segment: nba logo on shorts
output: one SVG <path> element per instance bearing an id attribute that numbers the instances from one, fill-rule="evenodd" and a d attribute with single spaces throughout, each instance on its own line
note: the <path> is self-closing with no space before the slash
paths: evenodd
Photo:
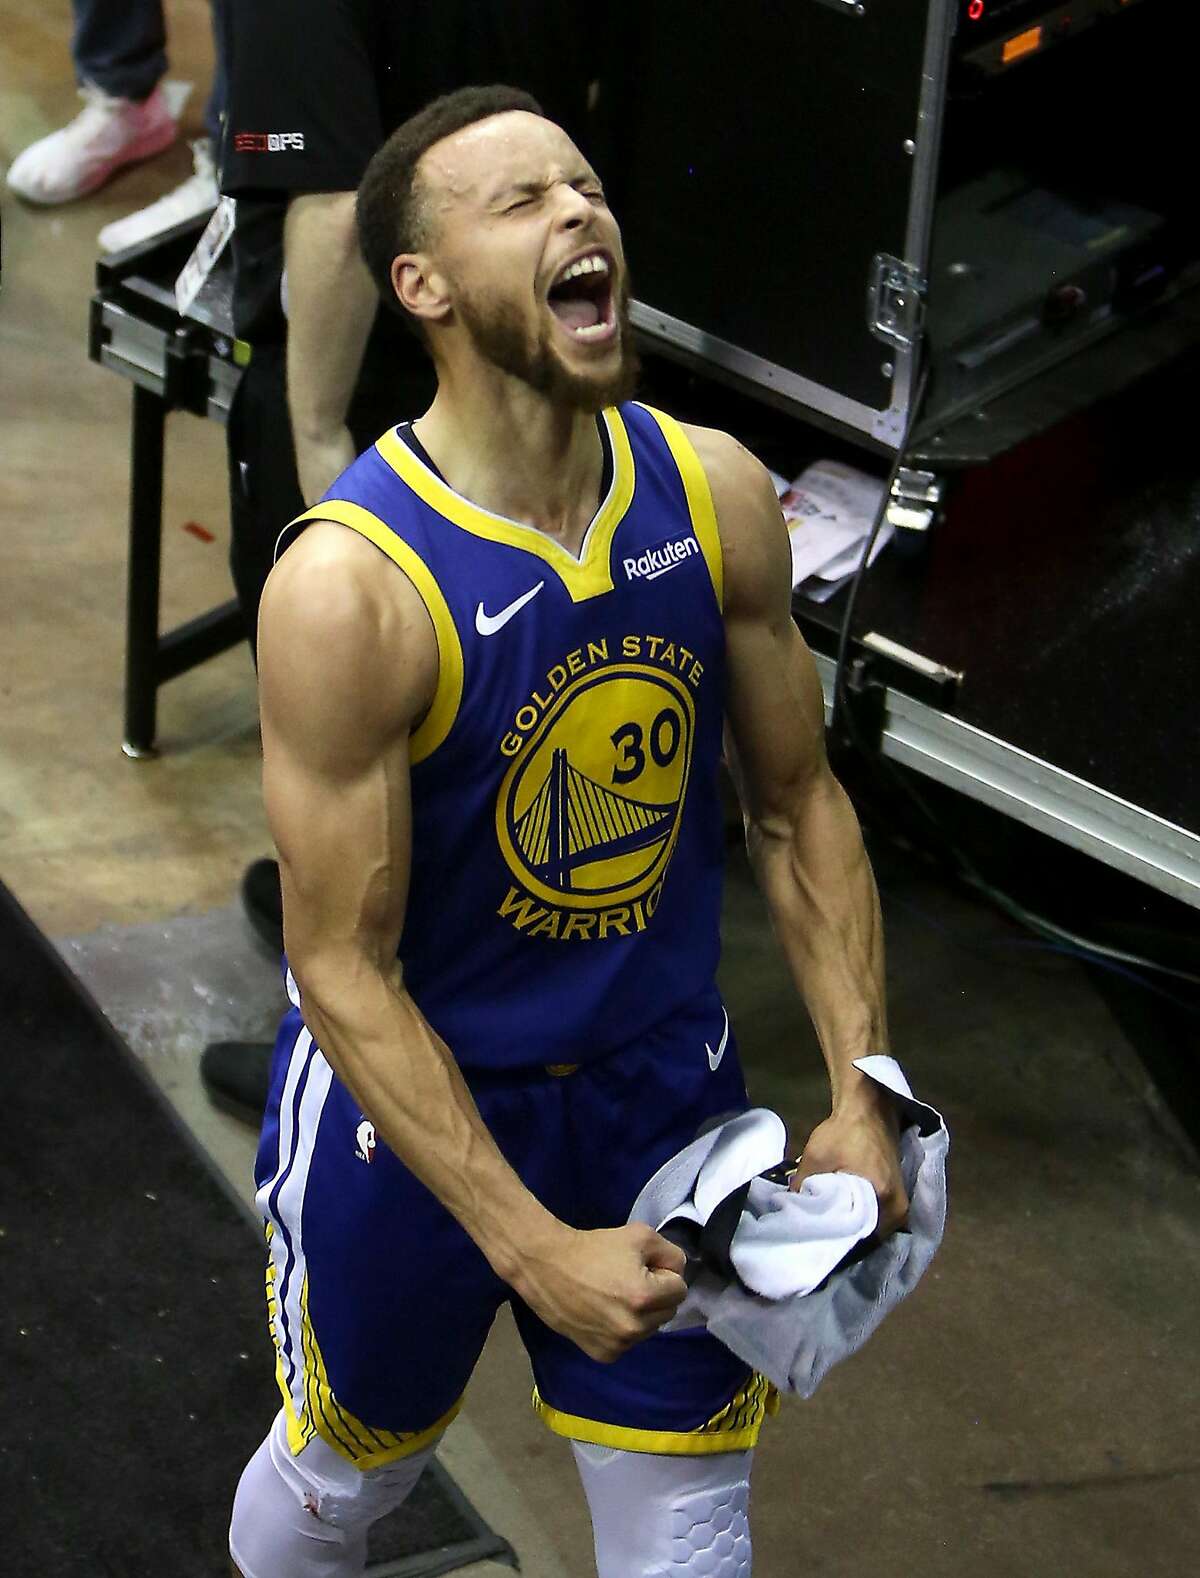
<path id="1" fill-rule="evenodd" d="M 359 1159 L 369 1164 L 373 1162 L 376 1144 L 376 1133 L 374 1125 L 368 1120 L 364 1119 L 358 1126 L 356 1133 L 356 1154 Z"/>

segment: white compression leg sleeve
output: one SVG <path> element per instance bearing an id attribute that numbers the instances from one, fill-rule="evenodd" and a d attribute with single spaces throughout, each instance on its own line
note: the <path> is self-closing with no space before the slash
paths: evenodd
<path id="1" fill-rule="evenodd" d="M 661 1455 L 637 1453 L 573 1442 L 573 1448 L 592 1518 L 598 1578 L 751 1578 L 751 1545 L 748 1521 L 749 1481 L 753 1450 L 707 1455 Z"/>
<path id="2" fill-rule="evenodd" d="M 317 1438 L 293 1458 L 287 1445 L 286 1424 L 282 1412 L 242 1474 L 236 1493 L 229 1537 L 231 1557 L 244 1578 L 358 1578 L 365 1568 L 370 1525 L 402 1504 L 434 1455 L 436 1442 L 412 1455 L 380 1468 L 360 1471 Z"/>

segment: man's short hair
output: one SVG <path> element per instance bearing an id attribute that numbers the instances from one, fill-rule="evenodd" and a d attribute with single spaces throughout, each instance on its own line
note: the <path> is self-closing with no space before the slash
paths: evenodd
<path id="1" fill-rule="evenodd" d="M 434 100 L 399 126 L 372 157 L 357 192 L 356 217 L 361 251 L 384 300 L 423 339 L 423 326 L 398 302 L 391 279 L 391 264 L 399 254 L 420 250 L 429 237 L 427 206 L 415 181 L 417 164 L 432 145 L 476 122 L 507 112 L 522 111 L 540 116 L 544 113 L 536 100 L 524 90 L 498 85 L 464 87 Z"/>

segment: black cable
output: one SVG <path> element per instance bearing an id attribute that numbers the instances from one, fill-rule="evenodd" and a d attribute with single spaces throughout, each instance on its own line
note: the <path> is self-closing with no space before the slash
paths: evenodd
<path id="1" fill-rule="evenodd" d="M 1073 951 L 1091 954 L 1101 961 L 1110 961 L 1153 971 L 1166 977 L 1200 987 L 1200 974 L 1174 967 L 1157 960 L 1098 942 L 1076 933 L 1028 908 L 1008 894 L 982 878 L 972 867 L 960 873 L 963 882 L 1035 934 L 1069 946 Z"/>
<path id="2" fill-rule="evenodd" d="M 909 409 L 902 437 L 859 562 L 851 581 L 839 632 L 833 689 L 832 726 L 835 732 L 848 720 L 850 711 L 845 702 L 846 669 L 851 627 L 860 588 L 885 519 L 894 484 L 906 460 L 916 422 L 923 404 L 928 384 L 929 370 L 927 363 L 920 372 L 913 400 Z M 848 731 L 854 738 L 853 724 Z"/>
<path id="3" fill-rule="evenodd" d="M 994 957 L 1008 950 L 1018 949 L 1037 952 L 1079 960 L 1095 968 L 1109 972 L 1132 983 L 1190 1016 L 1200 1019 L 1200 1003 L 1192 1003 L 1168 991 L 1123 965 L 1095 957 L 1091 952 L 1070 945 L 1038 938 L 995 940 L 973 943 L 952 926 L 942 924 L 922 906 L 900 895 L 885 884 L 881 884 L 881 894 L 887 901 L 912 915 L 928 927 L 968 952 Z"/>

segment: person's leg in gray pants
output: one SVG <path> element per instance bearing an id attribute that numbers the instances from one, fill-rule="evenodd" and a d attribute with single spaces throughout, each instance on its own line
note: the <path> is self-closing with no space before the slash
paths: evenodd
<path id="1" fill-rule="evenodd" d="M 161 0 L 73 0 L 74 24 L 71 52 L 79 84 L 89 83 L 99 87 L 109 96 L 143 102 L 154 90 L 167 68 L 165 21 Z"/>

